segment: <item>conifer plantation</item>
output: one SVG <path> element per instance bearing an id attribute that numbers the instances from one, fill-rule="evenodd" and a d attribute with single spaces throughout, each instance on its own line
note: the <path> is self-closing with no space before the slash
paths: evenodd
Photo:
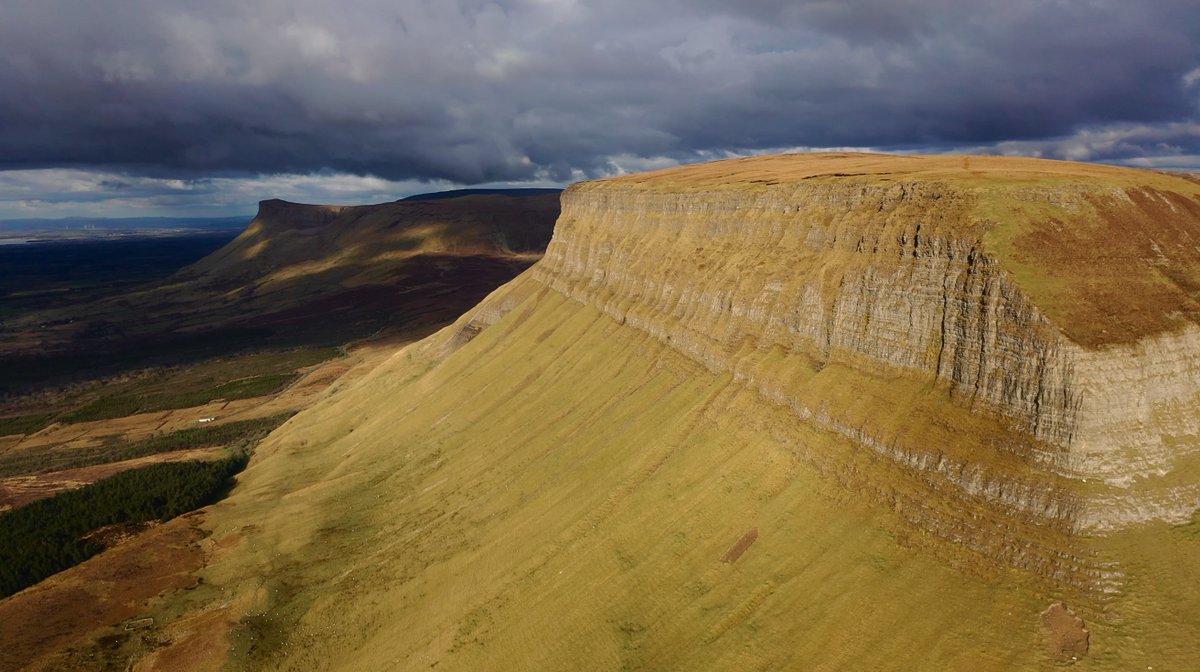
<path id="1" fill-rule="evenodd" d="M 158 464 L 119 473 L 77 490 L 65 492 L 0 515 L 0 597 L 6 597 L 89 558 L 103 550 L 100 544 L 84 539 L 88 533 L 108 525 L 168 520 L 216 500 L 231 485 L 232 476 L 244 468 L 249 455 L 240 453 L 215 462 L 198 461 Z"/>

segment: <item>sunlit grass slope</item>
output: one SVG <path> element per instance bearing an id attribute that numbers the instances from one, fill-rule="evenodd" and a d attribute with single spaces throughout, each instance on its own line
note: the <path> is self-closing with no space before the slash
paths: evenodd
<path id="1" fill-rule="evenodd" d="M 1200 538 L 1179 528 L 1141 528 L 1090 549 L 1103 561 L 1138 554 L 1124 592 L 1108 598 L 1075 594 L 1031 574 L 973 560 L 971 552 L 917 530 L 889 507 L 879 484 L 904 492 L 911 475 L 838 437 L 805 427 L 786 409 L 773 407 L 726 376 L 713 374 L 655 340 L 525 278 L 501 290 L 517 307 L 443 361 L 448 332 L 398 354 L 367 379 L 296 418 L 268 440 L 233 496 L 210 514 L 216 538 L 240 532 L 243 541 L 206 571 L 206 584 L 226 601 L 239 594 L 255 601 L 229 639 L 232 669 L 441 670 L 1015 670 L 1052 666 L 1037 615 L 1054 599 L 1067 597 L 1092 628 L 1092 652 L 1076 669 L 1191 669 L 1200 606 L 1189 592 L 1200 557 Z M 1166 539 L 1173 544 L 1169 563 L 1146 551 Z"/>

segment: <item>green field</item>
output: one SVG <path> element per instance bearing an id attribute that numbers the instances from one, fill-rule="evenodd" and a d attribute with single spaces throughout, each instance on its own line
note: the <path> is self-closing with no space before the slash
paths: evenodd
<path id="1" fill-rule="evenodd" d="M 123 443 L 115 442 L 93 447 L 48 451 L 42 450 L 23 450 L 0 455 L 0 478 L 37 473 L 42 473 L 121 461 L 166 452 L 212 446 L 229 446 L 237 450 L 260 440 L 290 417 L 292 412 L 267 417 L 185 429 L 158 435 L 140 441 Z"/>
<path id="2" fill-rule="evenodd" d="M 54 417 L 54 413 L 36 413 L 25 415 L 0 418 L 0 436 L 32 433 L 48 425 Z"/>
<path id="3" fill-rule="evenodd" d="M 36 412 L 0 418 L 0 436 L 33 433 L 55 422 L 76 422 L 123 417 L 134 413 L 196 406 L 217 399 L 238 399 L 271 394 L 295 379 L 297 370 L 343 356 L 341 348 L 319 347 L 276 351 L 265 351 L 215 358 L 189 365 L 142 370 L 116 378 L 90 382 L 64 389 L 59 395 L 49 395 Z"/>
<path id="4" fill-rule="evenodd" d="M 198 406 L 220 399 L 229 400 L 251 398 L 275 393 L 297 378 L 297 374 L 268 374 L 223 383 L 212 387 L 182 392 L 163 392 L 147 394 L 130 394 L 102 398 L 58 418 L 61 422 L 70 423 L 125 417 L 133 414 Z"/>

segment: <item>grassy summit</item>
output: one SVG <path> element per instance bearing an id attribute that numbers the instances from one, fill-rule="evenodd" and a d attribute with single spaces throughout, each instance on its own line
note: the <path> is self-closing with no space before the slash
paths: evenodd
<path id="1" fill-rule="evenodd" d="M 961 237 L 981 236 L 985 249 L 996 256 L 1034 301 L 1066 335 L 1082 345 L 1097 346 L 1124 343 L 1200 321 L 1200 235 L 1194 223 L 1200 218 L 1200 181 L 1193 176 L 1093 164 L 1018 157 L 941 155 L 921 156 L 839 153 L 756 157 L 704 163 L 576 185 L 577 190 L 627 189 L 652 192 L 777 190 L 784 193 L 788 185 L 823 184 L 855 185 L 875 189 L 911 184 L 942 186 L 946 197 L 942 203 L 922 202 L 922 208 L 944 211 L 944 224 Z"/>

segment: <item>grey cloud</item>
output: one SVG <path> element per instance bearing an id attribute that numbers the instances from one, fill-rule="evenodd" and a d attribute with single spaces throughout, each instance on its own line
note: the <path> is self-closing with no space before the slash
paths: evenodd
<path id="1" fill-rule="evenodd" d="M 978 151 L 998 151 L 1002 153 L 1051 157 L 1082 161 L 1101 161 L 1150 167 L 1192 170 L 1200 169 L 1200 122 L 1175 122 L 1162 124 L 1122 124 L 1099 128 L 1082 129 L 1066 136 L 1044 139 L 1000 142 L 990 147 L 974 149 Z"/>
<path id="2" fill-rule="evenodd" d="M 1051 154 L 1075 133 L 1187 123 L 1197 120 L 1200 85 L 1187 77 L 1200 66 L 1200 10 L 1193 0 L 1124 1 L 944 0 L 613 2 L 558 0 L 471 1 L 303 0 L 282 4 L 237 1 L 133 0 L 81 3 L 70 0 L 8 0 L 0 11 L 0 88 L 0 170 L 75 166 L 157 177 L 336 172 L 404 180 L 447 180 L 459 183 L 570 179 L 614 171 L 613 157 L 667 157 L 682 161 L 719 153 L 802 146 L 1004 150 L 1000 144 L 1043 142 L 1039 150 Z M 1120 142 L 1095 157 L 1123 161 L 1138 152 L 1186 154 L 1197 152 L 1195 130 L 1178 131 L 1169 143 Z"/>

